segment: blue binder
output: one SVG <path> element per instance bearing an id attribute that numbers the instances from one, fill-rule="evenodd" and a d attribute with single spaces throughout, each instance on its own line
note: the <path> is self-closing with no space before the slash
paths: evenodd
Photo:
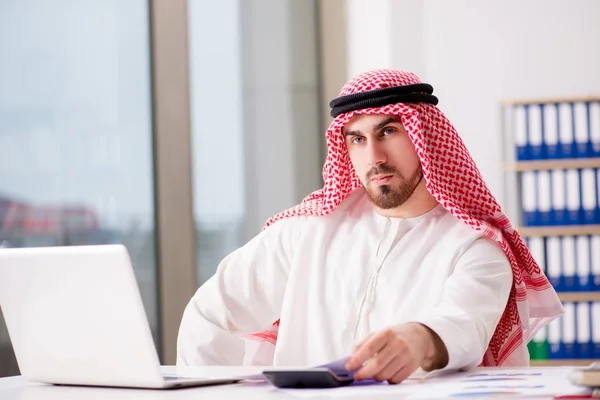
<path id="1" fill-rule="evenodd" d="M 561 242 L 559 237 L 555 236 L 550 236 L 545 238 L 545 255 L 547 270 L 547 276 L 551 284 L 557 292 L 565 291 L 564 287 L 565 287 L 564 277 L 562 265 Z M 599 278 L 599 285 L 600 283 L 600 276 Z"/>
<path id="2" fill-rule="evenodd" d="M 514 130 L 515 134 L 514 138 L 517 151 L 517 160 L 522 161 L 531 160 L 531 153 L 529 143 L 529 139 L 527 133 L 527 107 L 523 105 L 519 105 L 514 107 Z"/>
<path id="3" fill-rule="evenodd" d="M 545 146 L 542 127 L 543 123 L 542 120 L 541 105 L 537 104 L 531 104 L 526 106 L 527 135 L 530 147 L 530 159 L 536 160 L 546 159 Z"/>
<path id="4" fill-rule="evenodd" d="M 572 103 L 558 103 L 559 133 L 559 142 L 560 140 L 559 154 L 561 158 L 574 158 L 576 155 L 576 148 L 573 129 L 574 122 L 573 121 L 573 110 Z"/>
<path id="5" fill-rule="evenodd" d="M 521 183 L 522 206 L 523 214 L 523 226 L 535 226 L 539 224 L 539 213 L 537 197 L 537 179 L 535 171 L 524 171 L 520 173 Z"/>
<path id="6" fill-rule="evenodd" d="M 545 153 L 546 159 L 556 159 L 560 157 L 559 144 L 558 121 L 557 105 L 553 103 L 545 104 L 541 107 L 542 119 L 542 136 L 544 140 Z"/>
<path id="7" fill-rule="evenodd" d="M 600 102 L 593 102 L 589 104 L 589 112 L 590 136 L 592 147 L 592 153 L 594 157 L 600 157 Z"/>
<path id="8" fill-rule="evenodd" d="M 534 259 L 538 265 L 542 269 L 545 274 L 546 272 L 546 257 L 545 246 L 543 237 L 531 237 L 527 239 L 527 245 Z"/>
<path id="9" fill-rule="evenodd" d="M 578 224 L 582 223 L 583 217 L 583 208 L 581 204 L 581 196 L 580 175 L 578 169 L 568 169 L 566 172 L 566 183 L 567 205 L 567 224 Z"/>
<path id="10" fill-rule="evenodd" d="M 590 262 L 590 241 L 588 236 L 575 236 L 576 252 L 577 287 L 581 291 L 591 291 L 593 288 L 593 279 Z"/>
<path id="11" fill-rule="evenodd" d="M 564 359 L 564 345 L 562 345 L 562 332 L 561 326 L 564 315 L 551 321 L 548 326 L 548 333 L 549 355 L 549 359 Z M 598 346 L 598 352 L 600 355 L 600 342 Z"/>
<path id="12" fill-rule="evenodd" d="M 550 171 L 552 179 L 551 181 L 552 193 L 552 202 L 550 219 L 551 221 L 551 225 L 563 225 L 568 224 L 566 202 L 566 174 L 565 170 L 557 170 L 559 169 Z"/>
<path id="13" fill-rule="evenodd" d="M 600 302 L 592 302 L 591 305 L 591 314 L 592 336 L 592 342 L 594 343 L 593 358 L 600 358 Z"/>
<path id="14" fill-rule="evenodd" d="M 576 346 L 576 358 L 583 359 L 592 359 L 594 356 L 594 346 L 592 340 L 591 317 L 591 313 L 590 304 L 587 302 L 576 303 L 576 339 L 577 337 Z"/>
<path id="15" fill-rule="evenodd" d="M 561 330 L 562 338 L 561 343 L 564 350 L 563 353 L 563 357 L 567 359 L 572 359 L 576 358 L 576 317 L 575 304 L 571 302 L 565 302 L 563 306 L 565 312 L 562 318 L 562 332 Z"/>
<path id="16" fill-rule="evenodd" d="M 593 154 L 592 149 L 591 140 L 589 132 L 588 103 L 582 102 L 577 102 L 573 104 L 573 116 L 574 132 L 576 147 L 576 156 L 582 158 L 589 157 Z"/>
<path id="17" fill-rule="evenodd" d="M 590 267 L 591 273 L 593 277 L 593 291 L 600 291 L 600 235 L 591 235 L 590 238 L 590 257 Z"/>
<path id="18" fill-rule="evenodd" d="M 600 222 L 600 168 L 596 168 L 595 170 L 594 168 L 595 174 L 595 180 L 594 178 L 596 197 L 596 204 L 595 219 L 599 224 Z"/>
<path id="19" fill-rule="evenodd" d="M 562 269 L 564 280 L 564 285 L 563 289 L 566 291 L 578 291 L 578 283 L 576 267 L 575 244 L 574 237 L 570 236 L 561 237 Z"/>
<path id="20" fill-rule="evenodd" d="M 537 171 L 537 204 L 538 214 L 535 215 L 538 216 L 537 225 L 547 226 L 552 224 L 551 212 L 552 206 L 552 198 L 551 175 L 550 171 L 546 170 Z"/>
<path id="21" fill-rule="evenodd" d="M 581 201 L 582 207 L 582 219 L 584 224 L 596 224 L 600 222 L 598 216 L 598 196 L 596 178 L 597 178 L 596 170 L 591 168 L 581 169 L 580 172 Z"/>

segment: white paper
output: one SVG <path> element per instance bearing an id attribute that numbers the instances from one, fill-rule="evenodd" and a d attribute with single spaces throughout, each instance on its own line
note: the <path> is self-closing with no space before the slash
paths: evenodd
<path id="1" fill-rule="evenodd" d="M 573 371 L 574 367 L 552 367 L 548 368 L 487 368 L 432 378 L 424 381 L 408 380 L 398 385 L 392 385 L 385 383 L 362 385 L 352 385 L 338 388 L 326 389 L 277 389 L 295 397 L 306 398 L 318 397 L 323 398 L 353 397 L 358 396 L 368 397 L 389 396 L 400 399 L 430 399 L 470 397 L 479 394 L 483 396 L 498 396 L 504 394 L 508 396 L 545 396 L 583 394 L 589 394 L 589 389 L 576 386 L 569 381 L 568 376 Z"/>
<path id="2" fill-rule="evenodd" d="M 474 397 L 479 396 L 483 398 L 500 396 L 504 395 L 508 398 L 519 396 L 547 396 L 581 394 L 590 394 L 590 389 L 579 387 L 571 383 L 568 378 L 573 369 L 572 367 L 558 367 L 556 368 L 493 368 L 486 371 L 474 371 L 470 373 L 461 373 L 445 378 L 440 378 L 434 382 L 429 381 L 405 398 L 410 399 L 428 399 Z"/>

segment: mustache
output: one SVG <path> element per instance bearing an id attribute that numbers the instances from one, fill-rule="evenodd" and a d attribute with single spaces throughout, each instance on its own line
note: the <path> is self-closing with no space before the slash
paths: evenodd
<path id="1" fill-rule="evenodd" d="M 394 174 L 397 172 L 395 167 L 387 165 L 380 165 L 376 167 L 375 167 L 368 171 L 367 175 L 366 173 L 366 178 L 369 179 L 374 176 L 376 175 L 383 174 Z"/>

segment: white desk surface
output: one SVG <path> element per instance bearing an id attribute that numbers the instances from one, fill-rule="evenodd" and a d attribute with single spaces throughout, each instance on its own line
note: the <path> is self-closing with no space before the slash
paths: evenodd
<path id="1" fill-rule="evenodd" d="M 339 398 L 347 397 L 354 400 L 367 399 L 393 399 L 398 400 L 408 397 L 414 393 L 415 384 L 422 385 L 427 385 L 427 383 L 408 382 L 400 385 L 382 385 L 376 394 L 366 387 L 343 388 L 346 394 L 342 396 L 338 389 L 326 389 L 310 393 L 303 389 L 294 390 L 284 390 L 278 389 L 266 383 L 241 383 L 230 385 L 163 390 L 106 388 L 66 386 L 55 386 L 28 382 L 20 376 L 0 378 L 0 400 L 102 400 L 106 399 L 115 400 L 190 400 L 217 399 L 222 400 L 235 399 L 251 400 L 260 399 L 297 399 L 308 398 L 312 399 Z M 258 373 L 264 369 L 255 367 L 200 367 L 186 369 L 185 376 L 230 376 L 249 375 Z M 544 369 L 548 371 L 552 370 L 565 369 L 564 367 L 536 367 L 536 370 Z M 541 397 L 536 395 L 535 400 L 553 399 L 553 396 Z M 168 372 L 174 372 L 174 367 L 162 367 Z"/>

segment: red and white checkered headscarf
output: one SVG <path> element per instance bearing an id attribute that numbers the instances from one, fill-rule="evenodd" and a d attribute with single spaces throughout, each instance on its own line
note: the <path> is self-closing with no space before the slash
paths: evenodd
<path id="1" fill-rule="evenodd" d="M 415 148 L 420 160 L 427 189 L 432 196 L 447 210 L 473 229 L 482 232 L 488 237 L 499 242 L 512 266 L 514 282 L 505 311 L 495 331 L 482 361 L 482 366 L 515 365 L 526 365 L 528 360 L 524 351 L 514 351 L 528 342 L 539 329 L 564 312 L 556 293 L 530 253 L 524 242 L 490 192 L 474 162 L 454 127 L 435 105 L 423 103 L 397 104 L 365 109 L 340 114 L 334 119 L 326 133 L 328 153 L 323 170 L 325 187 L 309 195 L 300 204 L 270 218 L 264 228 L 281 219 L 299 215 L 323 216 L 332 212 L 354 190 L 363 186 L 351 163 L 341 131 L 343 126 L 356 114 L 383 114 L 399 116 Z M 340 96 L 389 87 L 420 83 L 419 77 L 411 73 L 389 69 L 380 69 L 360 74 L 345 84 L 341 91 Z M 246 336 L 249 338 L 276 345 L 278 320 L 270 330 Z"/>

